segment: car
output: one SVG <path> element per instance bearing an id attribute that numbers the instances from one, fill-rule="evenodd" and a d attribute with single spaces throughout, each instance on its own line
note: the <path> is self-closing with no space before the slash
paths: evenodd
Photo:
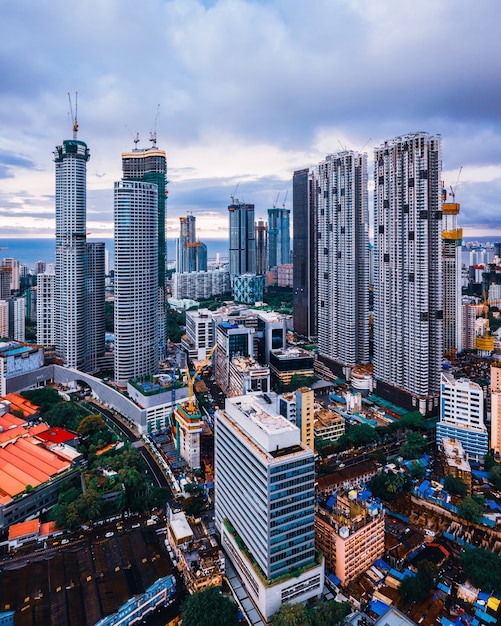
<path id="1" fill-rule="evenodd" d="M 114 532 L 112 532 L 110 531 L 105 534 L 106 539 L 107 538 L 109 538 L 114 536 Z"/>
<path id="2" fill-rule="evenodd" d="M 62 545 L 68 544 L 69 542 L 69 540 L 67 539 L 63 539 L 61 542 Z"/>
<path id="3" fill-rule="evenodd" d="M 141 526 L 140 523 L 134 523 L 136 524 L 132 524 L 131 528 L 134 529 L 139 528 Z"/>

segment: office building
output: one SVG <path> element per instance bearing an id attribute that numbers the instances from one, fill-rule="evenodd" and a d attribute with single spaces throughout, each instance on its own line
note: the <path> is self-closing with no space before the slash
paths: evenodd
<path id="1" fill-rule="evenodd" d="M 25 328 L 26 306 L 26 299 L 23 297 L 13 297 L 8 299 L 9 315 L 9 330 L 8 337 L 14 340 L 24 342 L 25 340 Z"/>
<path id="2" fill-rule="evenodd" d="M 256 254 L 256 273 L 261 276 L 266 276 L 268 265 L 268 227 L 266 221 L 260 218 L 256 223 L 255 228 Z"/>
<path id="3" fill-rule="evenodd" d="M 442 193 L 442 218 L 443 222 L 442 231 L 443 279 L 444 343 L 444 354 L 452 358 L 463 350 L 462 337 L 462 299 L 462 261 L 461 257 L 462 251 L 462 228 L 457 227 L 457 217 L 460 211 L 460 204 L 455 202 L 454 195 L 451 202 L 446 202 L 447 192 L 443 188 Z"/>
<path id="4" fill-rule="evenodd" d="M 19 261 L 13 258 L 4 258 L 1 265 L 11 268 L 10 279 L 10 290 L 15 292 L 19 291 L 20 287 L 20 265 Z"/>
<path id="5" fill-rule="evenodd" d="M 301 443 L 299 430 L 283 417 L 271 411 L 265 398 L 253 394 L 225 400 L 225 409 L 216 412 L 215 444 L 215 514 L 216 528 L 221 534 L 222 546 L 235 568 L 255 606 L 266 622 L 285 603 L 303 602 L 320 594 L 323 587 L 323 562 L 317 562 L 315 551 L 314 516 L 314 456 L 312 451 Z"/>
<path id="6" fill-rule="evenodd" d="M 207 246 L 196 239 L 196 218 L 192 214 L 185 217 L 180 217 L 180 235 L 176 242 L 176 273 L 187 273 L 203 271 L 207 271 Z"/>
<path id="7" fill-rule="evenodd" d="M 316 207 L 318 231 L 318 272 L 317 276 L 318 294 L 318 336 L 319 358 L 334 375 L 349 379 L 352 368 L 358 364 L 367 364 L 369 360 L 369 245 L 368 232 L 369 226 L 367 184 L 367 155 L 348 151 L 329 155 L 317 167 L 318 198 Z"/>
<path id="8" fill-rule="evenodd" d="M 228 397 L 235 397 L 244 395 L 254 392 L 260 392 L 267 393 L 270 389 L 270 374 L 268 366 L 262 366 L 253 359 L 248 357 L 234 356 L 231 360 L 229 366 L 229 384 Z"/>
<path id="9" fill-rule="evenodd" d="M 387 141 L 375 150 L 375 180 L 374 203 L 375 210 L 374 241 L 375 276 L 374 281 L 374 371 L 377 395 L 409 409 L 428 414 L 436 412 L 438 408 L 443 349 L 443 300 L 441 178 L 441 138 L 423 133 L 417 133 Z"/>
<path id="10" fill-rule="evenodd" d="M 253 305 L 257 302 L 263 302 L 264 292 L 264 277 L 261 275 L 246 273 L 234 277 L 233 281 L 234 301 L 238 303 L 243 303 Z"/>
<path id="11" fill-rule="evenodd" d="M 232 283 L 235 276 L 249 273 L 256 274 L 256 249 L 254 215 L 254 205 L 240 202 L 236 200 L 228 207 L 229 217 L 229 259 L 230 279 Z"/>
<path id="12" fill-rule="evenodd" d="M 37 274 L 37 344 L 46 347 L 53 347 L 55 343 L 55 271 L 49 272 L 48 271 Z"/>
<path id="13" fill-rule="evenodd" d="M 298 347 L 282 348 L 270 351 L 270 370 L 273 383 L 276 384 L 288 385 L 291 381 L 294 375 L 305 376 L 314 376 L 314 357 L 312 353 Z"/>
<path id="14" fill-rule="evenodd" d="M 455 439 L 461 442 L 469 459 L 475 461 L 482 460 L 488 450 L 488 433 L 484 421 L 484 398 L 481 386 L 465 378 L 455 379 L 450 373 L 441 373 L 440 419 L 436 427 L 436 436 L 437 442 L 445 438 Z"/>
<path id="15" fill-rule="evenodd" d="M 166 279 L 166 214 L 167 186 L 167 163 L 165 151 L 157 148 L 156 143 L 156 134 L 152 133 L 151 137 L 152 147 L 144 150 L 138 149 L 122 153 L 122 167 L 123 181 L 146 182 L 157 186 L 157 204 L 156 213 L 157 217 L 156 240 L 156 246 L 157 268 L 155 272 L 159 292 L 157 296 L 157 332 L 159 339 L 159 353 L 163 356 L 166 346 L 166 295 L 165 291 Z"/>
<path id="16" fill-rule="evenodd" d="M 74 130 L 73 139 L 64 141 L 62 145 L 57 146 L 54 153 L 56 180 L 56 234 L 55 327 L 56 353 L 68 367 L 84 370 L 86 341 L 85 298 L 86 223 L 86 166 L 91 154 L 86 144 L 76 138 L 76 131 Z"/>
<path id="17" fill-rule="evenodd" d="M 324 555 L 326 568 L 334 573 L 340 580 L 342 586 L 346 586 L 369 568 L 384 552 L 384 510 L 380 503 L 365 501 L 359 498 L 356 489 L 345 493 L 334 494 L 325 504 L 319 506 L 315 516 L 316 546 Z"/>
<path id="18" fill-rule="evenodd" d="M 215 353 L 215 378 L 216 382 L 226 395 L 229 391 L 229 387 L 230 363 L 234 356 L 254 358 L 255 354 L 254 340 L 255 332 L 255 328 L 245 326 L 235 322 L 221 321 L 216 324 L 215 338 L 217 345 Z"/>
<path id="19" fill-rule="evenodd" d="M 318 234 L 316 220 L 317 185 L 314 172 L 309 169 L 304 169 L 293 172 L 293 221 L 294 225 L 293 234 L 293 328 L 295 333 L 302 336 L 312 338 L 317 336 L 317 238 Z"/>
<path id="20" fill-rule="evenodd" d="M 158 187 L 155 183 L 125 180 L 115 183 L 115 308 L 114 312 L 115 328 L 115 380 L 120 384 L 125 384 L 131 378 L 156 373 L 159 362 L 159 326 L 157 313 L 159 309 L 158 258 Z"/>
<path id="21" fill-rule="evenodd" d="M 186 334 L 182 337 L 181 341 L 183 348 L 187 353 L 190 360 L 196 360 L 203 361 L 214 344 L 214 324 L 211 312 L 207 309 L 200 309 L 186 312 Z"/>
<path id="22" fill-rule="evenodd" d="M 274 207 L 268 209 L 268 268 L 270 268 L 290 263 L 290 210 L 283 207 Z"/>

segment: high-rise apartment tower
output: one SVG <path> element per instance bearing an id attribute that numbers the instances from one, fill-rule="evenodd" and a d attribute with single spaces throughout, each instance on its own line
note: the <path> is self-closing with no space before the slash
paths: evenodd
<path id="1" fill-rule="evenodd" d="M 192 215 L 180 217 L 180 235 L 176 242 L 176 273 L 189 273 L 201 271 L 207 271 L 207 246 L 196 239 L 196 218 Z"/>
<path id="2" fill-rule="evenodd" d="M 374 372 L 376 380 L 376 393 L 410 409 L 417 409 L 426 414 L 438 408 L 443 347 L 442 216 L 441 195 L 441 137 L 419 132 L 387 141 L 375 150 L 374 233 L 375 276 L 374 283 Z"/>
<path id="3" fill-rule="evenodd" d="M 229 217 L 229 257 L 230 279 L 233 284 L 233 276 L 245 274 L 256 274 L 256 252 L 255 235 L 254 212 L 254 205 L 240 202 L 236 200 L 228 207 Z"/>
<path id="4" fill-rule="evenodd" d="M 367 184 L 367 155 L 348 151 L 329 155 L 317 166 L 317 215 L 318 237 L 317 243 L 318 333 L 319 357 L 334 374 L 348 379 L 354 365 L 369 363 L 369 243 L 368 232 L 369 226 Z"/>
<path id="5" fill-rule="evenodd" d="M 290 263 L 290 210 L 283 207 L 274 207 L 268 209 L 268 268 Z"/>

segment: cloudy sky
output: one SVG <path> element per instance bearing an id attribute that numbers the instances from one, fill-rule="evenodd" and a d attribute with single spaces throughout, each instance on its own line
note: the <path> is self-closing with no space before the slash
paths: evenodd
<path id="1" fill-rule="evenodd" d="M 140 133 L 139 147 L 146 147 L 156 119 L 157 145 L 167 151 L 169 172 L 168 237 L 178 236 L 179 215 L 196 214 L 200 239 L 227 237 L 227 205 L 238 184 L 237 198 L 256 204 L 256 217 L 266 216 L 266 209 L 276 202 L 292 208 L 291 179 L 294 170 L 314 164 L 342 147 L 367 151 L 372 162 L 373 149 L 386 139 L 420 130 L 443 136 L 443 177 L 447 187 L 455 186 L 462 166 L 456 197 L 461 204 L 461 221 L 466 237 L 501 235 L 501 37 L 501 2 L 495 0 L 239 0 L 9 0 L 0 0 L 0 237 L 52 237 L 54 232 L 54 147 L 72 135 L 67 92 L 78 92 L 79 138 L 87 142 L 92 155 L 88 165 L 88 228 L 93 238 L 113 236 L 113 183 L 121 177 L 120 152 L 132 149 L 135 132 Z"/>

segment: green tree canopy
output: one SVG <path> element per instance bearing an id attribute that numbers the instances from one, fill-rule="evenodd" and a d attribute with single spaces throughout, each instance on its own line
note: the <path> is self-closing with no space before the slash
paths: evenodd
<path id="1" fill-rule="evenodd" d="M 427 445 L 427 441 L 423 436 L 416 432 L 410 432 L 407 436 L 405 441 L 402 445 L 399 450 L 399 454 L 406 459 L 413 459 L 418 458 L 421 454 L 426 449 Z"/>
<path id="2" fill-rule="evenodd" d="M 489 480 L 492 484 L 496 490 L 501 490 L 501 465 L 495 464 L 490 467 L 489 472 Z"/>
<path id="3" fill-rule="evenodd" d="M 106 429 L 106 425 L 102 416 L 95 414 L 97 415 L 89 415 L 83 418 L 80 423 L 77 430 L 78 434 L 83 437 L 95 434 Z"/>
<path id="4" fill-rule="evenodd" d="M 444 488 L 452 494 L 463 498 L 467 496 L 468 490 L 467 486 L 461 478 L 451 475 L 447 475 L 444 480 Z"/>
<path id="5" fill-rule="evenodd" d="M 478 500 L 473 497 L 467 496 L 459 505 L 458 509 L 459 515 L 468 521 L 475 522 L 479 520 L 483 513 L 483 505 Z"/>
<path id="6" fill-rule="evenodd" d="M 399 593 L 404 602 L 408 603 L 415 602 L 422 602 L 427 599 L 431 588 L 434 586 L 434 582 L 437 574 L 437 567 L 431 562 L 424 560 L 418 566 L 418 570 L 416 575 L 407 577 L 403 580 L 399 587 Z"/>
<path id="7" fill-rule="evenodd" d="M 272 626 L 341 626 L 344 622 L 346 617 L 351 611 L 350 603 L 344 602 L 340 603 L 333 600 L 328 601 L 318 601 L 311 605 L 306 607 L 301 604 L 283 604 L 280 609 L 272 618 Z"/>
<path id="8" fill-rule="evenodd" d="M 209 587 L 203 591 L 198 592 L 188 597 L 182 606 L 183 622 L 183 626 L 236 626 L 238 623 L 238 609 L 236 605 L 226 597 L 222 595 L 216 587 Z"/>
<path id="9" fill-rule="evenodd" d="M 366 424 L 360 424 L 354 426 L 349 429 L 348 433 L 348 437 L 354 447 L 359 447 L 364 446 L 379 440 L 379 435 L 374 428 Z"/>
<path id="10" fill-rule="evenodd" d="M 418 430 L 424 427 L 425 423 L 424 416 L 418 411 L 413 411 L 404 414 L 401 418 L 398 423 L 401 428 L 406 428 L 412 430 Z"/>
<path id="11" fill-rule="evenodd" d="M 25 398 L 31 401 L 35 405 L 40 407 L 40 411 L 42 415 L 50 409 L 53 405 L 64 402 L 63 398 L 59 394 L 56 389 L 49 387 L 44 387 L 37 389 L 29 390 L 21 392 L 21 395 Z"/>
<path id="12" fill-rule="evenodd" d="M 501 557 L 491 551 L 480 548 L 467 548 L 461 555 L 460 560 L 468 580 L 475 586 L 487 591 L 491 591 L 498 594 L 501 593 Z"/>

